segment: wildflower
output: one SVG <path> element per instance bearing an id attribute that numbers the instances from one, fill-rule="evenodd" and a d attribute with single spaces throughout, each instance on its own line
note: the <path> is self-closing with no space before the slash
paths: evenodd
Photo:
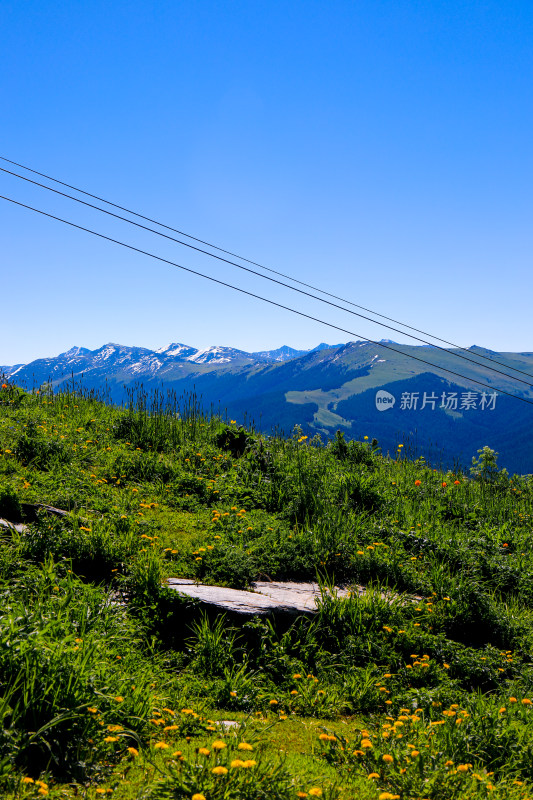
<path id="1" fill-rule="evenodd" d="M 169 745 L 167 743 L 163 742 L 158 742 L 154 745 L 154 749 L 159 750 L 168 749 L 169 747 Z"/>
<path id="2" fill-rule="evenodd" d="M 289 693 L 293 696 L 299 695 L 297 694 L 299 693 L 295 690 L 293 690 Z"/>
<path id="3" fill-rule="evenodd" d="M 394 760 L 393 756 L 388 754 L 386 754 L 382 756 L 382 760 L 386 763 L 392 763 Z"/>
<path id="4" fill-rule="evenodd" d="M 379 796 L 379 800 L 399 800 L 400 796 L 401 795 L 394 794 L 387 792 L 381 792 Z"/>
<path id="5" fill-rule="evenodd" d="M 445 762 L 445 766 L 452 766 L 454 762 L 452 760 L 448 760 Z"/>
<path id="6" fill-rule="evenodd" d="M 309 791 L 309 796 L 314 797 L 321 797 L 322 795 L 322 790 L 318 787 L 312 787 Z"/>
<path id="7" fill-rule="evenodd" d="M 216 766 L 211 770 L 212 774 L 217 775 L 225 775 L 228 773 L 228 769 L 222 766 Z"/>
<path id="8" fill-rule="evenodd" d="M 460 481 L 459 480 L 455 480 L 457 481 L 454 481 L 454 485 L 460 485 Z"/>
<path id="9" fill-rule="evenodd" d="M 226 743 L 221 740 L 215 740 L 217 741 L 213 742 L 212 746 L 214 750 L 221 750 L 227 747 Z"/>
<path id="10" fill-rule="evenodd" d="M 308 795 L 307 793 L 302 791 L 298 791 L 295 795 L 299 798 L 303 798 L 308 797 Z"/>
<path id="11" fill-rule="evenodd" d="M 369 739 L 365 738 L 361 741 L 361 747 L 364 749 L 372 749 L 373 747 L 372 743 Z"/>
<path id="12" fill-rule="evenodd" d="M 525 698 L 521 701 L 523 705 L 531 705 L 532 703 L 531 699 Z"/>
<path id="13" fill-rule="evenodd" d="M 98 710 L 96 707 L 88 707 L 87 709 L 89 713 L 95 714 L 99 711 Z"/>
<path id="14" fill-rule="evenodd" d="M 104 742 L 109 743 L 118 741 L 118 737 L 114 736 L 108 736 L 104 738 Z"/>
<path id="15" fill-rule="evenodd" d="M 251 768 L 255 766 L 256 766 L 257 762 L 254 760 L 250 759 L 243 762 L 243 767 L 246 768 Z"/>
<path id="16" fill-rule="evenodd" d="M 30 777 L 25 777 L 22 779 L 22 783 L 27 784 L 33 784 L 35 780 Z M 5 386 L 5 384 L 4 384 L 2 388 L 6 387 Z"/>
<path id="17" fill-rule="evenodd" d="M 367 777 L 367 779 L 371 779 L 378 778 L 379 776 L 379 774 L 375 772 L 371 772 Z"/>
<path id="18" fill-rule="evenodd" d="M 236 759 L 230 762 L 232 763 L 229 765 L 233 768 L 237 768 L 245 766 L 244 765 L 244 761 L 243 761 L 240 759 Z"/>
<path id="19" fill-rule="evenodd" d="M 122 703 L 124 700 L 125 699 L 121 696 L 117 696 L 114 698 L 117 703 Z"/>
<path id="20" fill-rule="evenodd" d="M 136 748 L 132 747 L 128 747 L 127 750 L 128 753 L 134 757 L 138 756 L 139 755 L 139 751 Z"/>
<path id="21" fill-rule="evenodd" d="M 461 764 L 457 766 L 457 771 L 460 772 L 464 773 L 468 772 L 469 769 L 471 765 L 469 764 Z"/>
<path id="22" fill-rule="evenodd" d="M 204 747 L 202 747 L 197 751 L 201 754 L 206 756 L 210 755 L 210 751 L 211 752 L 208 748 Z"/>
<path id="23" fill-rule="evenodd" d="M 514 697 L 510 697 L 509 700 L 510 703 L 516 703 L 517 701 L 518 700 Z"/>
<path id="24" fill-rule="evenodd" d="M 240 750 L 246 750 L 250 751 L 253 750 L 253 746 L 248 743 L 244 742 L 240 742 L 242 743 L 239 743 L 238 748 Z"/>
<path id="25" fill-rule="evenodd" d="M 205 796 L 203 794 L 199 793 L 195 793 L 192 797 L 191 800 L 206 800 Z"/>
<path id="26" fill-rule="evenodd" d="M 444 489 L 447 485 L 447 483 L 446 482 L 442 482 L 442 486 Z"/>
<path id="27" fill-rule="evenodd" d="M 274 699 L 273 699 L 269 701 L 269 704 L 272 705 L 277 705 L 278 703 L 278 701 Z"/>
<path id="28" fill-rule="evenodd" d="M 302 675 L 300 673 L 297 673 L 293 674 L 293 679 L 301 679 Z"/>
<path id="29" fill-rule="evenodd" d="M 415 486 L 419 486 L 421 485 L 421 481 L 420 480 L 416 480 L 415 482 Z"/>

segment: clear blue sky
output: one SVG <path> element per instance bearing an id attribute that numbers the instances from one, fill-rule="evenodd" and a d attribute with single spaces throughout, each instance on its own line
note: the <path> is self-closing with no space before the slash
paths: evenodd
<path id="1" fill-rule="evenodd" d="M 468 346 L 475 343 L 499 350 L 532 350 L 533 42 L 533 5 L 529 2 L 369 0 L 236 1 L 66 2 L 4 0 L 0 5 L 0 100 L 1 104 L 0 153 L 357 302 Z M 269 307 L 0 201 L 1 258 L 0 365 L 25 362 L 79 345 L 95 348 L 109 341 L 155 348 L 176 340 L 200 347 L 216 343 L 254 350 L 289 344 L 301 348 L 353 338 Z M 0 174 L 0 192 L 289 304 L 371 338 L 407 339 L 189 252 Z"/>

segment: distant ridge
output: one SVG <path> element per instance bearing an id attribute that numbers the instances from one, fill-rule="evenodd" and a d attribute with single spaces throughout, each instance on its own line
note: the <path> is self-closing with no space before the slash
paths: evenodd
<path id="1" fill-rule="evenodd" d="M 301 350 L 285 345 L 275 349 L 252 352 L 216 345 L 201 349 L 176 341 L 155 350 L 109 342 L 94 351 L 77 345 L 55 357 L 0 368 L 9 379 L 30 389 L 49 382 L 55 389 L 73 382 L 89 390 L 105 390 L 107 399 L 122 404 L 141 384 L 145 391 L 170 389 L 180 395 L 195 392 L 205 407 L 219 409 L 238 421 L 254 419 L 256 426 L 267 432 L 275 428 L 289 433 L 298 424 L 307 436 L 331 437 L 339 429 L 348 437 L 376 436 L 383 451 L 394 451 L 398 442 L 412 438 L 418 453 L 430 459 L 438 452 L 439 463 L 453 464 L 456 459 L 468 464 L 479 448 L 488 445 L 500 453 L 500 464 L 512 472 L 533 473 L 533 408 L 501 393 L 490 405 L 486 399 L 492 387 L 533 400 L 533 384 L 518 384 L 509 376 L 492 373 L 487 362 L 470 363 L 459 370 L 452 349 L 432 352 L 431 359 L 442 368 L 429 366 L 416 358 L 428 358 L 428 347 L 394 343 L 394 351 L 379 346 L 390 343 L 390 339 L 377 343 L 354 341 L 333 345 L 322 342 L 310 350 Z M 533 374 L 533 353 L 494 353 L 500 364 Z M 377 391 L 395 399 L 385 413 L 378 409 Z M 472 345 L 469 354 L 495 352 Z M 441 398 L 454 395 L 457 402 L 446 405 Z M 446 369 L 461 371 L 465 377 L 451 375 Z M 487 384 L 483 390 L 475 380 Z"/>

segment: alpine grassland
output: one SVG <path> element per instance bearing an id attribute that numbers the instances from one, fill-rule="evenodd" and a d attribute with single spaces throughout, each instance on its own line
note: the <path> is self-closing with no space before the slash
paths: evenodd
<path id="1" fill-rule="evenodd" d="M 507 475 L 488 446 L 476 454 L 472 465 L 446 472 L 404 455 L 404 445 L 384 454 L 370 431 L 363 441 L 310 439 L 297 428 L 289 436 L 263 435 L 219 415 L 204 413 L 197 399 L 138 393 L 122 408 L 80 391 L 24 390 L 6 381 L 0 390 L 0 796 L 8 798 L 116 798 L 120 800 L 292 800 L 298 798 L 385 800 L 489 798 L 511 800 L 533 798 L 533 642 L 532 477 Z M 321 586 L 316 613 L 287 618 L 244 618 L 204 612 L 202 604 L 167 587 L 171 576 L 238 589 L 251 588 L 254 581 L 316 581 Z"/>

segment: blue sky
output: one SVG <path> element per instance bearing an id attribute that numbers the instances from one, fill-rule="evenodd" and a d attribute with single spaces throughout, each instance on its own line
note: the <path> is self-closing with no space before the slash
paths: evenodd
<path id="1" fill-rule="evenodd" d="M 479 344 L 497 350 L 532 350 L 531 303 L 532 228 L 533 8 L 530 2 L 367 0 L 356 2 L 212 2 L 64 2 L 3 0 L 0 6 L 1 154 L 373 309 L 464 345 Z M 289 314 L 0 201 L 2 300 L 0 318 L 0 365 L 25 362 L 79 345 L 95 348 L 109 341 L 155 348 L 178 340 L 201 348 L 215 343 L 253 350 L 289 345 L 301 348 L 356 338 Z M 0 193 L 95 229 L 371 338 L 408 339 L 107 218 L 0 173 Z"/>

